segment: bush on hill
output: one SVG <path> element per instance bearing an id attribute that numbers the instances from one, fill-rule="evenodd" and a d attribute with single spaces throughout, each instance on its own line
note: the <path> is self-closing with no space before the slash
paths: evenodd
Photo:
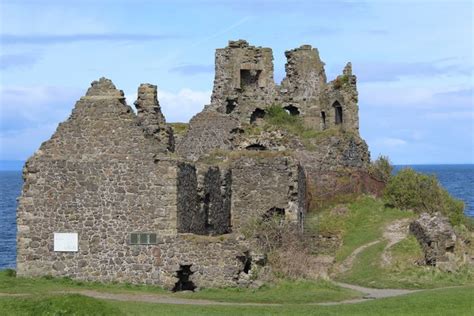
<path id="1" fill-rule="evenodd" d="M 422 174 L 417 172 L 410 168 L 406 168 L 398 172 L 395 176 L 391 177 L 384 192 L 384 199 L 387 205 L 403 209 L 411 209 L 418 213 L 426 212 L 431 213 L 439 212 L 449 218 L 451 224 L 458 225 L 465 222 L 464 209 L 464 203 L 452 197 L 439 183 L 435 176 Z"/>
<path id="2" fill-rule="evenodd" d="M 369 171 L 371 175 L 380 180 L 386 183 L 388 182 L 392 174 L 393 168 L 388 157 L 386 156 L 379 156 L 376 160 L 371 163 Z"/>

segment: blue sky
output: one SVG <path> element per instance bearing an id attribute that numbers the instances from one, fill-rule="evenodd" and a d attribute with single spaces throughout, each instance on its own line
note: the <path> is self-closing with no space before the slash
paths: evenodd
<path id="1" fill-rule="evenodd" d="M 129 104 L 133 103 L 138 85 L 146 81 L 158 85 L 160 102 L 168 121 L 187 121 L 208 103 L 212 88 L 214 53 L 215 48 L 226 46 L 229 39 L 247 39 L 251 44 L 274 48 L 275 78 L 278 82 L 284 77 L 284 51 L 307 43 L 318 48 L 330 80 L 339 74 L 347 61 L 351 61 L 358 79 L 361 134 L 368 143 L 374 159 L 380 154 L 388 155 L 395 164 L 434 163 L 474 163 L 474 117 L 473 92 L 474 84 L 473 1 L 263 1 L 220 1 L 82 0 L 0 0 L 0 160 L 25 160 L 53 133 L 58 123 L 66 119 L 78 98 L 85 93 L 91 81 L 103 76 L 111 78 L 119 89 L 124 90 Z"/>

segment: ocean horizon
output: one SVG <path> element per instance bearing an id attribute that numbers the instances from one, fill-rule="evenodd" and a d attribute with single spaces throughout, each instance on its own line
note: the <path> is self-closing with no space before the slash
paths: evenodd
<path id="1" fill-rule="evenodd" d="M 11 268 L 15 268 L 16 264 L 16 216 L 17 198 L 20 194 L 23 183 L 21 170 L 23 166 L 24 162 L 18 161 L 4 161 L 0 163 L 0 269 Z M 394 165 L 395 172 L 403 168 L 410 167 L 420 172 L 427 174 L 434 174 L 446 190 L 465 203 L 465 213 L 467 216 L 474 217 L 474 164 L 428 164 L 422 165 Z"/>

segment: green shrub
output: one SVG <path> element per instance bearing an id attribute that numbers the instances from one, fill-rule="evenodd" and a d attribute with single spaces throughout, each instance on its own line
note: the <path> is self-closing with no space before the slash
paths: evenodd
<path id="1" fill-rule="evenodd" d="M 339 89 L 346 84 L 349 83 L 349 76 L 345 75 L 340 75 L 342 76 L 338 76 L 334 81 L 334 87 L 335 89 Z"/>
<path id="2" fill-rule="evenodd" d="M 289 113 L 282 107 L 278 105 L 273 105 L 266 109 L 266 114 L 265 119 L 271 124 L 279 126 L 283 126 L 299 124 L 301 120 L 298 116 L 292 115 Z"/>
<path id="3" fill-rule="evenodd" d="M 410 168 L 406 168 L 398 172 L 395 176 L 391 177 L 384 191 L 384 198 L 386 203 L 391 206 L 403 209 L 411 209 L 418 213 L 425 212 L 432 213 L 439 212 L 447 216 L 454 226 L 465 222 L 464 210 L 464 203 L 452 197 L 439 183 L 435 176 L 422 174 L 417 172 Z"/>
<path id="4" fill-rule="evenodd" d="M 10 277 L 16 277 L 16 271 L 13 269 L 6 269 L 3 271 L 5 274 L 5 276 Z"/>
<path id="5" fill-rule="evenodd" d="M 371 163 L 369 171 L 373 176 L 382 181 L 386 183 L 388 182 L 392 174 L 393 168 L 388 157 L 386 156 L 379 156 L 376 160 Z"/>

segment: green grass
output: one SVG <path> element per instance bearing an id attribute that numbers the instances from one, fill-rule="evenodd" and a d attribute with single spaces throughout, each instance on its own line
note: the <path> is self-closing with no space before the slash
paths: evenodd
<path id="1" fill-rule="evenodd" d="M 361 315 L 385 315 L 389 316 L 398 315 L 418 316 L 427 315 L 433 316 L 442 315 L 465 316 L 474 314 L 473 305 L 474 287 L 465 287 L 451 288 L 425 291 L 403 296 L 370 301 L 356 304 L 347 304 L 332 306 L 301 305 L 263 306 L 218 306 L 154 304 L 150 303 L 104 301 L 76 295 L 50 296 L 52 297 L 39 296 L 23 298 L 0 297 L 0 309 L 4 315 L 145 315 L 258 315 L 337 315 L 341 316 L 348 315 L 354 316 Z"/>
<path id="2" fill-rule="evenodd" d="M 227 302 L 241 302 L 264 303 L 281 303 L 286 304 L 291 303 L 295 304 L 334 301 L 338 301 L 360 297 L 360 293 L 339 287 L 330 282 L 324 281 L 312 282 L 314 281 L 279 281 L 276 285 L 264 286 L 258 289 L 237 288 L 217 289 L 204 289 L 198 292 L 192 293 L 185 293 L 178 295 L 185 298 L 204 299 Z"/>
<path id="3" fill-rule="evenodd" d="M 74 294 L 62 295 L 50 296 L 40 295 L 32 297 L 17 298 L 5 297 L 0 297 L 0 310 L 2 315 L 69 315 L 85 316 L 94 315 L 126 315 L 122 310 L 110 301 L 105 301 Z"/>
<path id="4" fill-rule="evenodd" d="M 176 122 L 174 123 L 168 123 L 168 125 L 172 127 L 174 133 L 180 135 L 181 135 L 187 132 L 188 128 L 189 128 L 189 124 L 188 123 L 184 123 Z"/>
<path id="5" fill-rule="evenodd" d="M 315 213 L 309 220 L 313 227 L 312 229 L 325 233 L 339 234 L 343 240 L 342 247 L 336 252 L 336 259 L 339 263 L 349 256 L 356 248 L 382 237 L 384 226 L 394 220 L 409 217 L 413 217 L 413 213 L 392 208 L 385 207 L 383 201 L 367 196 L 363 196 L 352 203 L 348 204 L 349 212 L 345 215 L 332 215 L 329 209 L 321 213 L 317 218 Z M 318 218 L 320 219 L 318 224 Z"/>
<path id="6" fill-rule="evenodd" d="M 144 293 L 161 294 L 172 297 L 175 296 L 196 299 L 207 299 L 211 300 L 233 302 L 286 303 L 290 302 L 297 303 L 301 303 L 331 301 L 338 301 L 353 298 L 360 297 L 360 293 L 342 288 L 326 281 L 287 281 L 283 280 L 273 285 L 266 285 L 258 289 L 232 288 L 204 289 L 198 292 L 192 293 L 173 293 L 156 286 L 121 284 L 107 284 L 75 281 L 67 278 L 25 278 L 10 276 L 10 270 L 0 271 L 0 293 L 18 293 L 41 294 L 53 292 L 72 290 L 84 290 L 86 289 L 114 293 Z"/>
<path id="7" fill-rule="evenodd" d="M 337 279 L 344 282 L 362 285 L 363 286 L 379 288 L 431 288 L 474 284 L 474 269 L 465 267 L 456 272 L 445 272 L 435 267 L 425 266 L 419 266 L 407 262 L 414 259 L 419 255 L 417 244 L 413 244 L 413 239 L 409 239 L 401 242 L 393 246 L 393 252 L 392 252 L 394 263 L 387 267 L 382 267 L 380 263 L 380 258 L 386 243 L 382 242 L 368 248 L 359 254 L 354 263 L 352 270 L 338 277 Z"/>
<path id="8" fill-rule="evenodd" d="M 125 283 L 117 284 L 110 283 L 108 284 L 96 282 L 88 282 L 76 281 L 69 278 L 58 278 L 46 277 L 28 278 L 11 276 L 11 270 L 2 270 L 0 273 L 0 293 L 26 293 L 39 294 L 54 291 L 62 291 L 70 289 L 86 289 L 118 293 L 121 292 L 141 292 L 163 294 L 169 292 L 158 286 L 142 285 L 134 285 Z"/>
<path id="9" fill-rule="evenodd" d="M 369 287 L 384 288 L 431 288 L 470 284 L 474 284 L 474 268 L 466 266 L 455 272 L 444 272 L 437 268 L 417 265 L 416 262 L 423 258 L 423 254 L 419 244 L 414 236 L 409 236 L 389 249 L 392 257 L 391 264 L 385 267 L 381 266 L 381 256 L 387 242 L 383 240 L 383 230 L 386 225 L 395 220 L 414 217 L 414 213 L 393 208 L 386 207 L 382 200 L 366 197 L 362 197 L 351 203 L 347 204 L 349 210 L 346 215 L 332 215 L 329 209 L 324 211 L 318 217 L 309 218 L 309 224 L 313 230 L 317 229 L 324 234 L 338 234 L 342 239 L 342 245 L 335 253 L 337 262 L 341 262 L 345 259 L 357 248 L 376 240 L 381 240 L 381 242 L 365 249 L 355 259 L 351 270 L 341 275 L 336 276 L 337 280 Z"/>

